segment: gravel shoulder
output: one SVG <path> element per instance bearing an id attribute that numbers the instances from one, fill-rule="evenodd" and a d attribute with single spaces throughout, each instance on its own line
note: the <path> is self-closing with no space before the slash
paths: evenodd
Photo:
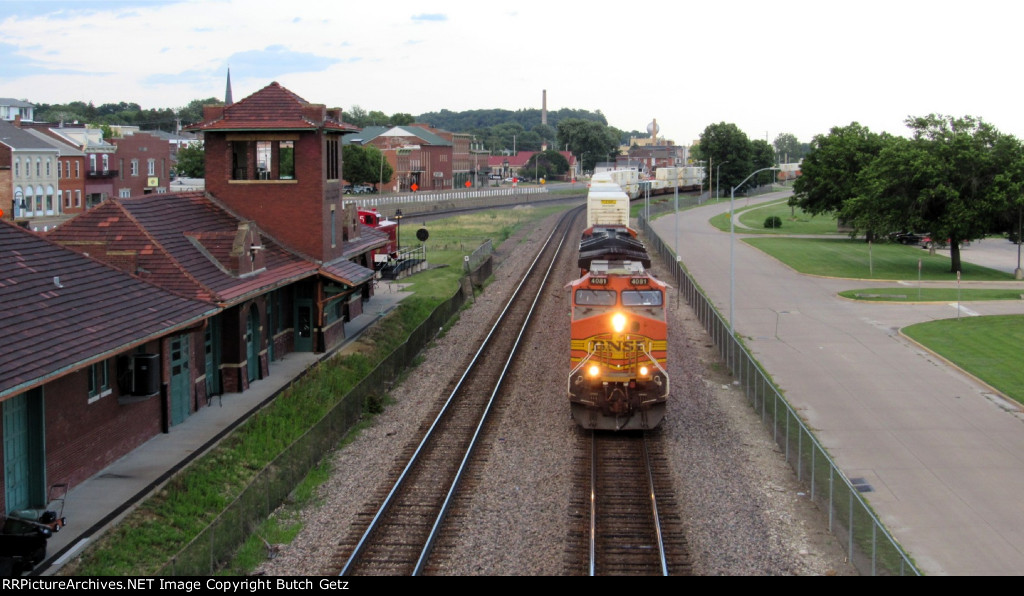
<path id="1" fill-rule="evenodd" d="M 670 291 L 670 370 L 673 386 L 668 414 L 660 432 L 675 462 L 674 480 L 686 527 L 695 575 L 856 575 L 836 538 L 827 532 L 827 517 L 810 499 L 740 391 L 722 371 L 711 342 L 684 301 L 678 305 L 674 287 Z M 539 302 L 544 323 L 532 325 L 522 349 L 526 359 L 512 374 L 510 395 L 496 412 L 497 441 L 487 447 L 470 473 L 477 490 L 462 503 L 467 513 L 453 522 L 463 525 L 459 544 L 438 544 L 443 575 L 505 575 L 554 576 L 563 574 L 563 547 L 567 536 L 574 447 L 580 433 L 570 418 L 564 391 L 569 312 L 564 284 L 557 284 Z M 449 331 L 424 352 L 422 360 L 391 393 L 393 403 L 345 447 L 331 454 L 332 475 L 320 488 L 317 504 L 301 512 L 304 528 L 291 544 L 277 545 L 275 557 L 266 561 L 255 573 L 274 576 L 335 574 L 335 550 L 371 497 L 386 485 L 404 447 L 418 440 L 417 431 L 447 395 L 446 390 L 505 304 L 533 257 L 532 252 L 553 228 L 557 215 L 505 241 L 495 252 L 495 279 Z M 573 277 L 572 266 L 552 274 Z M 660 263 L 654 262 L 655 273 L 667 280 Z"/>

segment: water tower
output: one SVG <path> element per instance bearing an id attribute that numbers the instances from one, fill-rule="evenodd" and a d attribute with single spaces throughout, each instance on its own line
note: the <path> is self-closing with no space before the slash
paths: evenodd
<path id="1" fill-rule="evenodd" d="M 657 144 L 657 136 L 659 131 L 659 127 L 655 117 L 652 122 L 648 124 L 647 128 L 647 132 L 651 135 L 652 144 Z"/>

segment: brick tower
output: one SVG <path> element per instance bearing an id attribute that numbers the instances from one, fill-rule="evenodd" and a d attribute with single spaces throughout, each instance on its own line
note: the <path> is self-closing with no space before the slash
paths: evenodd
<path id="1" fill-rule="evenodd" d="M 322 263 L 334 261 L 342 256 L 345 232 L 351 231 L 342 209 L 342 163 L 341 136 L 359 129 L 341 122 L 341 108 L 327 109 L 324 105 L 310 103 L 274 82 L 259 91 L 233 104 L 204 106 L 204 122 L 188 128 L 203 135 L 206 161 L 206 190 L 240 216 L 252 221 L 283 244 Z"/>

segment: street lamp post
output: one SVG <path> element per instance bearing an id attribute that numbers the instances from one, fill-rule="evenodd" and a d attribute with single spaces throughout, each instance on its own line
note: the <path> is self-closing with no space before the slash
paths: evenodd
<path id="1" fill-rule="evenodd" d="M 1015 279 L 1020 280 L 1024 279 L 1024 271 L 1021 267 L 1021 244 L 1023 240 L 1021 236 L 1022 228 L 1022 207 L 1019 206 L 1018 228 L 1017 241 L 1017 267 L 1015 271 Z"/>
<path id="2" fill-rule="evenodd" d="M 401 209 L 397 209 L 395 213 L 395 218 L 397 223 L 396 232 L 396 253 L 400 253 L 400 223 L 403 216 Z"/>
<path id="3" fill-rule="evenodd" d="M 735 224 L 734 201 L 734 194 L 737 186 L 731 187 L 730 210 L 730 296 L 730 310 L 729 314 L 730 330 L 730 336 L 735 337 L 734 321 L 735 303 Z M 769 167 L 757 170 L 750 174 L 749 176 L 739 183 L 740 187 L 755 175 L 763 171 L 779 169 L 774 167 Z"/>
<path id="4" fill-rule="evenodd" d="M 677 167 L 675 170 L 674 199 L 675 229 L 674 246 L 673 247 L 677 255 L 679 250 L 678 243 L 678 188 L 679 170 Z"/>
<path id="5" fill-rule="evenodd" d="M 719 164 L 716 168 L 716 199 L 718 199 L 720 195 L 719 196 L 720 190 L 720 170 L 721 166 L 727 164 L 728 160 Z"/>

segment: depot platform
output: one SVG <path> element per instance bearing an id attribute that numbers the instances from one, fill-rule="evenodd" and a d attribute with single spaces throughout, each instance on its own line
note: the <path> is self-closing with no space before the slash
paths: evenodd
<path id="1" fill-rule="evenodd" d="M 63 516 L 67 518 L 67 525 L 48 539 L 47 558 L 28 575 L 53 575 L 107 529 L 119 521 L 148 496 L 161 487 L 180 469 L 209 450 L 251 415 L 273 400 L 278 394 L 320 360 L 331 357 L 340 352 L 412 292 L 405 291 L 407 284 L 381 281 L 377 285 L 375 295 L 363 304 L 363 314 L 344 324 L 346 339 L 336 350 L 321 354 L 292 352 L 272 363 L 269 377 L 252 382 L 248 391 L 213 397 L 212 404 L 194 413 L 167 433 L 156 436 L 84 482 L 69 489 L 64 501 Z"/>

